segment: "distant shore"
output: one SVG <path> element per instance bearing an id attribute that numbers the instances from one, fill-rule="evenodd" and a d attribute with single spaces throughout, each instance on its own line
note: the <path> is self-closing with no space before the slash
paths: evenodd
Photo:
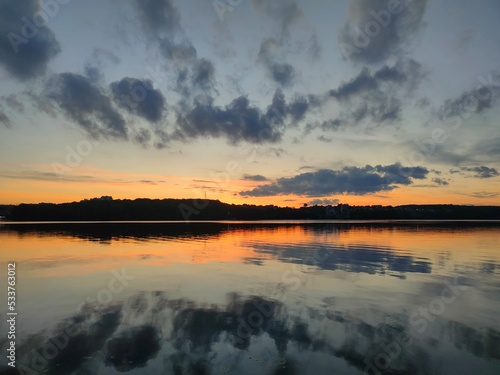
<path id="1" fill-rule="evenodd" d="M 245 204 L 241 205 L 229 204 L 214 200 L 190 199 L 151 199 L 115 200 L 110 197 L 102 197 L 78 202 L 55 204 L 47 203 L 0 206 L 0 217 L 5 221 L 23 222 L 28 221 L 163 221 L 222 221 L 287 220 L 500 220 L 500 206 L 427 205 L 377 206 L 352 206 L 344 204 L 321 206 L 304 206 L 299 208 L 281 207 L 270 205 L 262 206 Z"/>

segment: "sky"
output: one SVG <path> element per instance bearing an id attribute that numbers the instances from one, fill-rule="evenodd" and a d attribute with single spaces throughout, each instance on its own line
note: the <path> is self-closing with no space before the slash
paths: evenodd
<path id="1" fill-rule="evenodd" d="M 296 207 L 306 204 L 396 205 L 405 204 L 455 204 L 500 205 L 500 23 L 500 3 L 496 0 L 348 0 L 344 1 L 296 0 L 0 0 L 0 204 L 68 202 L 106 195 L 116 199 L 153 198 L 209 198 L 237 204 L 271 204 Z"/>

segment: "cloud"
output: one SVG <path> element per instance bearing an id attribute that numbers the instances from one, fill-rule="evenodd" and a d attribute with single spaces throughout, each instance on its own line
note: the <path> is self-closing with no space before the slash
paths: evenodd
<path id="1" fill-rule="evenodd" d="M 135 4 L 139 12 L 141 22 L 144 29 L 152 36 L 160 38 L 171 35 L 181 29 L 180 22 L 181 16 L 173 0 L 135 0 Z"/>
<path id="2" fill-rule="evenodd" d="M 458 116 L 463 116 L 471 113 L 478 114 L 492 108 L 496 105 L 500 92 L 500 74 L 495 74 L 488 83 L 463 93 L 457 98 L 447 100 L 440 110 L 440 114 L 442 119 Z"/>
<path id="3" fill-rule="evenodd" d="M 283 86 L 290 86 L 293 81 L 296 74 L 295 69 L 291 64 L 285 63 L 271 63 L 268 67 L 272 79 L 277 83 Z"/>
<path id="4" fill-rule="evenodd" d="M 25 108 L 23 102 L 19 100 L 19 99 L 18 95 L 14 94 L 10 94 L 10 95 L 1 98 L 4 102 L 6 106 L 14 110 L 19 113 L 23 113 Z"/>
<path id="5" fill-rule="evenodd" d="M 268 181 L 268 180 L 265 176 L 259 175 L 251 175 L 245 174 L 242 179 L 242 180 L 251 181 L 261 182 L 264 181 Z"/>
<path id="6" fill-rule="evenodd" d="M 433 160 L 444 163 L 456 166 L 465 165 L 469 165 L 473 163 L 477 165 L 493 163 L 498 163 L 500 156 L 500 137 L 494 137 L 487 137 L 489 138 L 467 143 L 466 147 L 458 145 L 452 145 L 446 148 L 442 147 L 437 147 L 434 153 L 430 155 Z M 459 173 L 461 170 L 455 170 L 455 173 Z"/>
<path id="7" fill-rule="evenodd" d="M 40 1 L 36 0 L 13 1 L 9 0 L 0 0 L 0 65 L 9 73 L 14 77 L 22 81 L 34 78 L 43 75 L 46 71 L 49 61 L 62 50 L 51 29 L 45 26 L 38 27 L 33 24 L 34 17 L 40 9 Z"/>
<path id="8" fill-rule="evenodd" d="M 28 180 L 49 181 L 53 181 L 84 182 L 91 181 L 95 179 L 93 176 L 83 175 L 72 175 L 60 174 L 53 172 L 45 172 L 30 170 L 18 172 L 0 172 L 0 178 L 12 179 L 19 180 Z"/>
<path id="9" fill-rule="evenodd" d="M 280 178 L 274 182 L 269 184 L 257 187 L 252 190 L 240 192 L 241 196 L 269 196 L 293 194 L 301 196 L 309 196 L 313 197 L 324 196 L 335 194 L 343 194 L 362 195 L 375 193 L 383 191 L 390 191 L 394 189 L 399 185 L 411 185 L 414 179 L 424 179 L 429 172 L 425 167 L 404 167 L 398 163 L 396 164 L 384 166 L 378 165 L 374 167 L 369 165 L 362 168 L 350 166 L 347 166 L 339 170 L 322 169 L 314 172 L 303 173 L 290 178 Z"/>
<path id="10" fill-rule="evenodd" d="M 70 73 L 63 73 L 54 76 L 48 82 L 46 86 L 47 98 L 54 102 L 63 112 L 67 117 L 74 121 L 88 133 L 91 137 L 96 139 L 103 138 L 128 139 L 126 124 L 122 116 L 112 105 L 110 98 L 103 93 L 101 89 L 97 86 L 88 78 L 78 74 Z"/>
<path id="11" fill-rule="evenodd" d="M 166 108 L 166 101 L 161 91 L 153 88 L 151 80 L 143 80 L 126 77 L 118 81 L 110 84 L 113 99 L 118 106 L 151 122 L 157 122 L 161 120 L 163 116 L 163 112 Z"/>
<path id="12" fill-rule="evenodd" d="M 216 83 L 215 78 L 215 66 L 210 60 L 198 57 L 197 51 L 190 39 L 186 35 L 181 24 L 181 14 L 173 0 L 136 0 L 135 4 L 139 14 L 139 19 L 148 41 L 152 41 L 156 46 L 160 54 L 166 59 L 166 63 L 161 66 L 165 71 L 173 76 L 175 81 L 173 89 L 182 96 L 182 101 L 187 103 L 189 99 L 199 94 L 199 90 L 206 91 L 214 89 Z M 159 144 L 165 144 L 162 140 Z"/>
<path id="13" fill-rule="evenodd" d="M 470 177 L 482 179 L 491 178 L 499 176 L 500 174 L 498 170 L 494 168 L 490 168 L 485 166 L 479 166 L 475 167 L 462 167 L 460 170 L 463 172 L 467 172 L 463 174 L 467 177 Z"/>
<path id="14" fill-rule="evenodd" d="M 215 68 L 212 62 L 206 59 L 202 58 L 197 61 L 193 68 L 192 76 L 192 80 L 193 86 L 203 89 L 209 89 L 214 85 L 215 81 Z"/>
<path id="15" fill-rule="evenodd" d="M 298 24 L 299 20 L 304 20 L 304 14 L 298 4 L 295 0 L 253 0 L 253 5 L 256 10 L 264 15 L 271 17 L 277 23 L 279 30 L 277 37 L 264 38 L 261 43 L 258 60 L 265 67 L 270 78 L 282 87 L 286 87 L 292 85 L 297 75 L 296 69 L 289 63 L 284 60 L 286 47 L 290 44 L 292 27 Z M 300 51 L 302 55 L 305 51 L 314 61 L 321 55 L 321 47 L 315 30 L 309 30 L 306 42 L 309 48 L 304 48 Z M 311 27 L 306 21 L 304 27 Z M 301 24 L 300 29 L 303 34 L 304 30 Z"/>
<path id="16" fill-rule="evenodd" d="M 101 48 L 94 48 L 93 52 L 92 53 L 92 57 L 97 60 L 100 61 L 106 60 L 106 61 L 110 62 L 115 65 L 119 64 L 121 60 L 116 54 L 109 50 Z"/>
<path id="17" fill-rule="evenodd" d="M 317 99 L 313 96 L 296 96 L 291 103 L 287 104 L 283 93 L 279 88 L 275 93 L 271 103 L 264 112 L 257 107 L 251 105 L 247 97 L 241 96 L 235 99 L 228 105 L 223 108 L 213 104 L 213 99 L 209 97 L 202 100 L 195 100 L 193 105 L 183 105 L 177 116 L 177 128 L 172 136 L 175 139 L 185 140 L 207 136 L 217 138 L 226 137 L 232 145 L 242 141 L 261 144 L 266 143 L 275 143 L 280 141 L 288 119 L 294 124 L 303 119 L 309 110 L 317 105 Z M 273 149 L 271 153 L 280 156 L 285 151 L 281 149 Z"/>
<path id="18" fill-rule="evenodd" d="M 432 181 L 433 182 L 438 185 L 442 186 L 446 186 L 449 185 L 449 182 L 441 178 L 433 178 Z"/>
<path id="19" fill-rule="evenodd" d="M 431 180 L 433 181 L 431 182 L 433 182 L 440 186 L 448 186 L 450 184 L 449 181 L 450 180 L 447 180 L 439 178 L 435 178 Z"/>
<path id="20" fill-rule="evenodd" d="M 457 36 L 453 43 L 453 48 L 458 52 L 464 52 L 478 34 L 478 30 L 473 28 L 469 28 L 465 30 L 462 33 Z"/>
<path id="21" fill-rule="evenodd" d="M 120 58 L 111 51 L 101 48 L 94 48 L 94 49 L 90 58 L 85 64 L 84 67 L 85 75 L 90 79 L 95 82 L 104 81 L 103 67 L 107 63 L 112 63 L 114 66 L 120 63 Z"/>
<path id="22" fill-rule="evenodd" d="M 190 40 L 184 40 L 178 43 L 176 43 L 169 39 L 165 38 L 166 39 L 161 40 L 159 47 L 161 52 L 165 58 L 175 63 L 180 64 L 196 60 L 197 56 L 197 52 Z"/>
<path id="23" fill-rule="evenodd" d="M 410 0 L 397 1 L 377 0 L 350 0 L 347 23 L 340 29 L 339 44 L 345 58 L 359 63 L 372 64 L 380 63 L 392 56 L 399 56 L 405 47 L 423 27 L 423 18 L 427 4 L 427 0 L 414 1 Z M 395 7 L 393 4 L 400 5 Z"/>
<path id="24" fill-rule="evenodd" d="M 270 78 L 275 82 L 284 87 L 289 86 L 292 84 L 295 78 L 296 74 L 295 68 L 291 64 L 278 61 L 282 59 L 278 55 L 278 51 L 281 49 L 284 42 L 280 41 L 275 38 L 267 38 L 262 41 L 258 57 L 258 61 L 265 67 Z"/>
<path id="25" fill-rule="evenodd" d="M 499 196 L 500 196 L 500 194 L 495 192 L 479 191 L 481 192 L 474 192 L 470 194 L 463 194 L 471 197 L 483 199 L 495 198 Z"/>
<path id="26" fill-rule="evenodd" d="M 282 34 L 288 34 L 292 25 L 304 16 L 299 6 L 295 0 L 253 0 L 254 8 L 266 15 L 273 17 L 279 24 Z"/>
<path id="27" fill-rule="evenodd" d="M 308 202 L 308 205 L 336 205 L 340 203 L 340 200 L 338 199 L 315 199 Z"/>
<path id="28" fill-rule="evenodd" d="M 332 142 L 332 139 L 324 136 L 325 135 L 319 135 L 321 136 L 317 137 L 318 140 L 325 143 L 329 143 Z"/>
<path id="29" fill-rule="evenodd" d="M 284 149 L 280 147 L 271 147 L 267 149 L 264 152 L 266 156 L 279 157 L 280 157 L 285 154 L 287 154 L 287 151 Z"/>
<path id="30" fill-rule="evenodd" d="M 8 128 L 11 128 L 12 126 L 11 120 L 9 118 L 4 112 L 0 111 L 0 124 L 1 124 Z"/>
<path id="31" fill-rule="evenodd" d="M 500 136 L 495 137 L 490 137 L 481 141 L 474 147 L 474 152 L 482 154 L 480 155 L 485 155 L 490 157 L 497 162 L 500 156 Z"/>
<path id="32" fill-rule="evenodd" d="M 410 97 L 419 84 L 427 75 L 427 70 L 419 63 L 411 59 L 401 59 L 392 65 L 386 65 L 374 71 L 364 67 L 359 74 L 349 81 L 343 82 L 335 89 L 329 91 L 328 96 L 336 100 L 342 109 L 336 118 L 307 125 L 306 132 L 318 127 L 325 131 L 338 129 L 344 127 L 364 123 L 368 121 L 376 125 L 388 124 L 400 121 L 403 103 L 401 98 Z"/>
<path id="33" fill-rule="evenodd" d="M 286 110 L 287 114 L 291 116 L 294 122 L 302 121 L 311 106 L 310 101 L 304 96 L 298 96 L 295 97 L 293 101 L 287 106 Z"/>
<path id="34" fill-rule="evenodd" d="M 259 144 L 266 143 L 274 143 L 280 140 L 282 135 L 278 127 L 272 125 L 266 116 L 257 107 L 251 106 L 248 98 L 242 96 L 235 99 L 228 105 L 224 108 L 217 107 L 210 103 L 206 104 L 197 102 L 187 113 L 180 113 L 177 120 L 179 127 L 176 136 L 182 139 L 204 137 L 226 137 L 232 145 L 242 141 L 246 141 Z"/>
<path id="35" fill-rule="evenodd" d="M 312 95 L 305 96 L 300 94 L 296 95 L 288 105 L 281 89 L 277 89 L 273 97 L 272 102 L 268 107 L 266 111 L 266 117 L 272 124 L 279 125 L 285 124 L 286 120 L 289 119 L 293 125 L 294 125 L 303 120 L 309 111 L 322 105 L 322 101 L 318 96 Z"/>
<path id="36" fill-rule="evenodd" d="M 343 82 L 337 89 L 330 90 L 329 95 L 334 98 L 340 101 L 346 101 L 373 92 L 379 92 L 384 91 L 385 86 L 403 89 L 408 92 L 412 92 L 420 81 L 428 74 L 422 65 L 416 61 L 411 59 L 403 59 L 398 61 L 392 66 L 386 65 L 376 71 L 372 71 L 367 68 L 362 69 L 358 76 L 347 82 Z"/>

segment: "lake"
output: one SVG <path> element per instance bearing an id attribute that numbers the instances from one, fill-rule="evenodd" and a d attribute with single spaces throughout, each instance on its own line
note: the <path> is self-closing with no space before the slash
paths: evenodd
<path id="1" fill-rule="evenodd" d="M 0 234 L 2 278 L 7 281 L 9 264 L 15 263 L 15 365 L 22 374 L 261 374 L 482 374 L 500 375 L 500 223 L 462 222 L 291 222 L 243 223 L 231 222 L 180 223 L 61 223 L 1 224 Z M 7 337 L 10 324 L 4 316 L 0 325 L 3 355 L 0 361 L 4 374 L 15 374 L 7 368 L 10 341 Z M 4 312 L 7 307 L 7 288 L 2 287 L 0 297 Z"/>

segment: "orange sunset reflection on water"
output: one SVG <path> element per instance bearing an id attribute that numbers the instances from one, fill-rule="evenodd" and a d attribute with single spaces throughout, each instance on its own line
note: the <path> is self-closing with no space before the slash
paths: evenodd
<path id="1" fill-rule="evenodd" d="M 481 259 L 498 259 L 499 255 L 494 246 L 500 242 L 500 232 L 494 228 L 480 228 L 481 235 L 471 231 L 436 227 L 431 230 L 425 225 L 388 226 L 384 225 L 359 225 L 341 224 L 328 227 L 321 225 L 302 226 L 293 224 L 256 226 L 251 224 L 236 224 L 226 223 L 218 225 L 215 231 L 201 232 L 189 237 L 183 236 L 182 231 L 189 228 L 189 224 L 174 224 L 181 230 L 178 235 L 161 235 L 154 233 L 145 237 L 131 235 L 89 236 L 62 231 L 56 235 L 52 232 L 44 232 L 42 226 L 36 231 L 17 231 L 24 226 L 11 226 L 9 231 L 0 231 L 1 247 L 8 250 L 0 253 L 2 263 L 15 259 L 27 270 L 41 276 L 83 275 L 112 267 L 118 267 L 139 262 L 144 266 L 150 267 L 173 266 L 177 264 L 234 263 L 244 263 L 248 260 L 271 261 L 278 259 L 283 248 L 307 246 L 313 257 L 315 248 L 327 246 L 332 249 L 342 249 L 353 252 L 363 249 L 376 249 L 402 256 L 410 256 L 438 264 L 438 260 L 444 256 L 450 261 L 473 264 Z M 259 245 L 275 249 L 271 252 L 259 251 Z M 156 224 L 139 224 L 145 228 Z M 443 236 L 443 232 L 451 233 L 451 235 Z M 214 227 L 213 222 L 206 227 Z"/>

